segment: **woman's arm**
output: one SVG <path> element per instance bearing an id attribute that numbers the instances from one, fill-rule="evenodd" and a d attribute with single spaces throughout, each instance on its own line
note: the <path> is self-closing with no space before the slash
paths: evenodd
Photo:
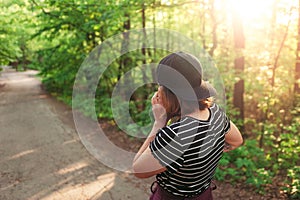
<path id="1" fill-rule="evenodd" d="M 151 131 L 147 138 L 137 153 L 133 161 L 133 167 L 132 165 L 134 175 L 137 177 L 142 178 L 147 178 L 162 172 L 166 170 L 152 154 L 149 147 L 151 141 L 153 141 L 159 129 L 164 127 L 166 124 L 166 112 L 164 108 L 160 103 L 158 93 L 155 93 L 153 97 L 152 98 L 152 110 L 154 117 L 155 122 L 154 123 Z"/>
<path id="2" fill-rule="evenodd" d="M 234 123 L 230 121 L 230 130 L 225 135 L 225 142 L 227 146 L 224 150 L 224 152 L 227 152 L 232 150 L 238 147 L 243 144 L 243 139 L 241 134 L 239 130 Z"/>
<path id="3" fill-rule="evenodd" d="M 134 159 L 132 169 L 133 167 L 133 172 L 136 177 L 141 178 L 147 178 L 162 172 L 166 170 L 166 168 L 161 165 L 158 161 L 152 154 L 149 147 L 151 141 L 153 141 L 158 130 L 164 126 L 154 123 L 152 130 L 147 138 L 137 153 Z"/>

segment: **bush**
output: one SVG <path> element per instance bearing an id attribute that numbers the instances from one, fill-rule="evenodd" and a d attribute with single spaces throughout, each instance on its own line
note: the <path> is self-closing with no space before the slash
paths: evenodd
<path id="1" fill-rule="evenodd" d="M 285 181 L 286 186 L 283 189 L 289 196 L 292 199 L 300 199 L 300 178 L 299 180 L 300 174 L 300 166 L 294 166 L 293 168 L 289 169 L 287 173 L 287 177 Z"/>
<path id="2" fill-rule="evenodd" d="M 273 173 L 269 169 L 268 171 L 269 164 L 266 159 L 265 154 L 263 150 L 259 148 L 256 140 L 246 140 L 244 145 L 230 152 L 224 154 L 220 161 L 219 166 L 216 172 L 215 176 L 217 180 L 228 180 L 234 182 L 240 181 L 244 181 L 249 184 L 255 186 L 259 191 L 263 192 L 263 186 L 272 182 Z"/>

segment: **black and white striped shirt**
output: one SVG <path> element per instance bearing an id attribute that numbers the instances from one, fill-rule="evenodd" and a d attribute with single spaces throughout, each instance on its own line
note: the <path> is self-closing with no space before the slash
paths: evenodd
<path id="1" fill-rule="evenodd" d="M 184 117 L 179 121 L 163 128 L 159 130 L 154 140 L 150 144 L 150 148 L 153 155 L 161 164 L 167 168 L 167 170 L 157 175 L 156 178 L 159 185 L 167 191 L 175 195 L 186 197 L 191 197 L 200 194 L 209 187 L 219 161 L 222 155 L 225 141 L 224 137 L 230 128 L 230 120 L 217 104 L 213 104 L 209 109 L 210 113 L 209 119 L 204 121 L 187 116 Z"/>

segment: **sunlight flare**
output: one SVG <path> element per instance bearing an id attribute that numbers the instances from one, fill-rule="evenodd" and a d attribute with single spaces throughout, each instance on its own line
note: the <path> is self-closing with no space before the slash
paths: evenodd
<path id="1" fill-rule="evenodd" d="M 233 0 L 229 0 L 229 6 L 231 10 L 235 10 L 242 19 L 242 20 L 247 22 L 255 20 L 264 18 L 269 17 L 272 15 L 272 9 L 274 2 L 274 0 L 263 0 L 265 1 L 257 0 L 251 0 L 253 1 L 245 0 L 241 0 L 237 1 Z"/>

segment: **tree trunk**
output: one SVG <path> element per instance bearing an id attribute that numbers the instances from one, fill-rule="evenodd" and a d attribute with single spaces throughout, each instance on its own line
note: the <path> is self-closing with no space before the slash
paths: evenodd
<path id="1" fill-rule="evenodd" d="M 239 109 L 239 118 L 243 120 L 244 120 L 244 81 L 241 77 L 234 85 L 234 92 L 233 105 L 237 108 Z M 235 59 L 234 64 L 237 76 L 239 76 L 244 70 L 244 58 L 243 56 Z"/>
<path id="2" fill-rule="evenodd" d="M 218 41 L 217 40 L 217 30 L 218 24 L 216 20 L 215 14 L 215 10 L 214 6 L 215 4 L 214 0 L 211 0 L 210 3 L 211 8 L 210 11 L 210 15 L 212 22 L 212 44 L 213 44 L 209 51 L 209 55 L 212 57 L 213 57 L 215 49 L 217 48 Z"/>
<path id="3" fill-rule="evenodd" d="M 142 22 L 143 33 L 142 50 L 143 59 L 142 62 L 145 65 L 147 63 L 146 59 L 147 55 L 146 54 L 147 52 L 146 45 L 145 41 L 147 40 L 146 25 L 146 16 L 145 14 L 146 10 L 144 2 L 142 2 Z M 143 101 L 147 99 L 148 95 L 149 86 L 151 87 L 151 85 L 146 85 L 145 84 L 146 89 L 142 91 L 142 97 L 143 103 L 141 104 L 137 104 L 141 106 L 139 108 L 141 112 L 143 110 L 146 108 L 146 101 Z M 149 82 L 147 77 L 146 70 L 142 70 L 143 80 L 144 83 L 148 83 Z M 145 67 L 144 65 L 143 67 Z"/>
<path id="4" fill-rule="evenodd" d="M 295 75 L 294 92 L 295 96 L 296 96 L 300 95 L 300 0 L 299 0 L 298 21 L 298 34 L 297 49 L 296 60 L 295 71 Z M 297 99 L 296 97 L 295 99 Z"/>
<path id="5" fill-rule="evenodd" d="M 123 37 L 120 51 L 121 53 L 120 61 L 119 62 L 118 74 L 117 78 L 119 82 L 120 80 L 125 73 L 127 73 L 126 77 L 127 76 L 131 76 L 130 66 L 132 62 L 131 61 L 131 57 L 127 54 L 129 53 L 128 50 L 130 39 L 130 33 L 129 31 L 131 27 L 130 18 L 130 14 L 127 12 L 125 12 L 124 16 L 126 19 L 123 24 L 123 31 L 122 35 Z M 128 78 L 126 78 L 122 84 L 126 86 L 121 92 L 121 96 L 126 99 L 127 97 L 127 95 L 131 94 L 131 87 L 132 85 Z"/>
<path id="6" fill-rule="evenodd" d="M 146 34 L 146 29 L 145 31 L 146 26 L 146 22 L 145 9 L 145 5 L 143 1 L 142 3 L 142 12 L 141 10 L 142 18 L 142 24 L 143 32 L 142 47 L 141 52 L 142 50 L 143 60 L 143 64 L 146 64 L 146 43 L 145 45 L 146 37 L 147 37 Z"/>
<path id="7" fill-rule="evenodd" d="M 130 59 L 126 53 L 128 53 L 128 47 L 130 40 L 129 42 L 130 33 L 129 31 L 131 26 L 130 25 L 130 15 L 127 13 L 125 13 L 124 17 L 128 19 L 123 23 L 123 39 L 121 47 L 121 55 L 119 66 L 118 79 L 119 81 L 121 77 L 125 72 L 126 74 L 126 69 L 124 68 L 128 67 L 129 62 L 130 64 Z"/>
<path id="8" fill-rule="evenodd" d="M 281 41 L 277 54 L 275 56 L 274 67 L 273 65 L 272 72 L 271 83 L 272 89 L 272 93 L 275 86 L 276 69 L 277 69 L 280 56 L 286 40 L 287 38 L 290 25 L 291 20 L 289 20 L 287 26 L 286 26 L 282 41 Z"/>
<path id="9" fill-rule="evenodd" d="M 241 120 L 244 121 L 244 97 L 243 99 L 244 91 L 244 81 L 241 75 L 243 73 L 244 69 L 244 56 L 240 53 L 243 48 L 244 50 L 245 46 L 245 40 L 242 21 L 240 17 L 236 11 L 234 11 L 233 14 L 233 21 L 234 41 L 235 48 L 236 50 L 237 56 L 234 62 L 235 72 L 236 70 L 236 76 L 239 77 L 239 81 L 235 83 L 234 88 L 233 101 L 234 107 L 238 109 L 239 111 L 239 119 L 243 119 Z"/>

